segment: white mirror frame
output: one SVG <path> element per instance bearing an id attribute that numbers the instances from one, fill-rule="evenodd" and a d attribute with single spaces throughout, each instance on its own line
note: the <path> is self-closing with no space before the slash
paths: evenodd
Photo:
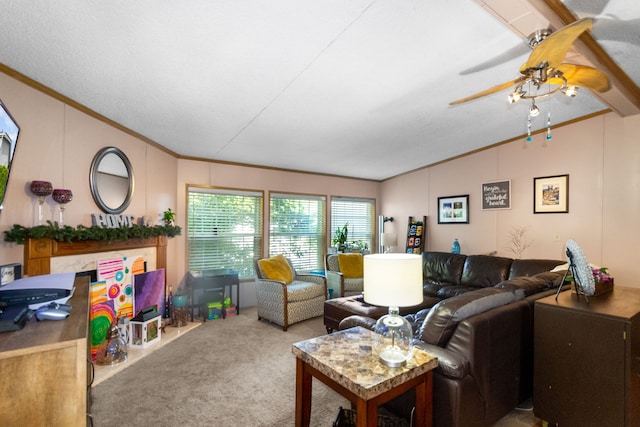
<path id="1" fill-rule="evenodd" d="M 92 196 L 96 204 L 107 214 L 120 214 L 127 208 L 131 201 L 134 188 L 134 178 L 132 166 L 129 160 L 123 151 L 115 147 L 104 147 L 95 156 L 91 164 L 89 182 Z M 127 172 L 128 182 L 128 190 L 123 202 L 120 206 L 108 206 L 101 196 L 98 186 L 98 175 L 101 162 L 109 154 L 114 154 L 121 159 Z"/>

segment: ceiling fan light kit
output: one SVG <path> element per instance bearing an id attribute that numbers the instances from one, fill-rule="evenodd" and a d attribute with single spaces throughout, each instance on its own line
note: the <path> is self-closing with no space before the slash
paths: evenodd
<path id="1" fill-rule="evenodd" d="M 531 141 L 532 118 L 538 116 L 540 111 L 535 101 L 552 95 L 559 92 L 568 97 L 576 97 L 579 85 L 600 92 L 604 92 L 610 89 L 610 84 L 606 75 L 599 70 L 588 66 L 572 64 L 563 62 L 571 45 L 584 32 L 592 29 L 593 18 L 583 18 L 552 33 L 550 29 L 539 30 L 531 34 L 528 41 L 533 50 L 528 59 L 519 69 L 521 76 L 513 80 L 459 100 L 451 102 L 450 105 L 457 105 L 501 91 L 510 87 L 514 87 L 513 91 L 508 95 L 508 101 L 512 104 L 522 99 L 531 99 L 527 123 L 527 142 Z M 551 114 L 550 109 L 547 115 L 547 129 L 546 140 L 551 140 Z M 548 88 L 547 92 L 539 90 L 544 83 Z M 523 89 L 526 83 L 529 90 Z"/>
<path id="2" fill-rule="evenodd" d="M 532 99 L 531 107 L 530 107 L 529 111 L 529 115 L 533 117 L 535 117 L 539 115 L 540 111 L 539 107 L 535 104 L 535 100 Z"/>

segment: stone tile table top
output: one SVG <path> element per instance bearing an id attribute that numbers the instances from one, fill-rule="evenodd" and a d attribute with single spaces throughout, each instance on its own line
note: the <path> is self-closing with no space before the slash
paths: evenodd
<path id="1" fill-rule="evenodd" d="M 415 348 L 413 356 L 403 367 L 391 368 L 380 363 L 373 349 L 375 333 L 362 327 L 355 327 L 349 329 L 299 342 L 293 344 L 292 351 L 295 356 L 364 400 L 369 400 L 427 372 L 437 368 L 437 357 Z"/>

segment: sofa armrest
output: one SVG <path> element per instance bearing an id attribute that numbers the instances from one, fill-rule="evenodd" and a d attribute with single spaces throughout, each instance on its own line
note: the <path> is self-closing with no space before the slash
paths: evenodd
<path id="1" fill-rule="evenodd" d="M 258 299 L 264 301 L 270 301 L 275 304 L 280 304 L 286 301 L 287 286 L 285 282 L 267 279 L 256 279 L 256 294 Z"/>
<path id="2" fill-rule="evenodd" d="M 295 280 L 310 282 L 326 286 L 326 277 L 315 274 L 307 273 L 300 273 L 296 272 L 294 279 Z"/>
<path id="3" fill-rule="evenodd" d="M 426 343 L 418 339 L 414 339 L 414 346 L 437 357 L 438 359 L 438 366 L 437 370 L 444 375 L 456 379 L 462 378 L 469 374 L 470 370 L 469 368 L 470 364 L 468 360 L 462 355 L 447 349 Z M 343 319 L 339 325 L 339 330 L 343 330 L 359 326 L 373 331 L 377 320 L 369 317 L 357 315 L 352 315 Z"/>
<path id="4" fill-rule="evenodd" d="M 343 330 L 358 326 L 360 326 L 369 330 L 374 330 L 375 325 L 377 320 L 369 317 L 357 315 L 352 315 L 345 318 L 340 321 L 339 326 L 339 330 Z"/>
<path id="5" fill-rule="evenodd" d="M 413 341 L 415 347 L 437 357 L 438 361 L 438 366 L 436 370 L 445 376 L 456 379 L 461 379 L 470 373 L 470 365 L 469 360 L 464 357 L 460 354 L 451 351 L 444 348 L 440 347 L 417 340 Z"/>

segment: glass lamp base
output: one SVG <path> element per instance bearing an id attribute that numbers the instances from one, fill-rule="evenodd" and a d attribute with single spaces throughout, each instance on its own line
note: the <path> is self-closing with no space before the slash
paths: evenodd
<path id="1" fill-rule="evenodd" d="M 407 354 L 398 347 L 396 346 L 390 346 L 380 350 L 378 355 L 380 363 L 386 366 L 394 368 L 401 367 L 405 365 L 408 358 Z"/>
<path id="2" fill-rule="evenodd" d="M 411 326 L 405 318 L 399 315 L 399 311 L 397 307 L 389 307 L 390 314 L 381 317 L 377 322 L 374 331 L 377 333 L 376 338 L 375 347 L 378 354 L 379 360 L 383 365 L 394 368 L 404 366 L 413 354 L 413 346 L 412 344 L 413 334 Z"/>

